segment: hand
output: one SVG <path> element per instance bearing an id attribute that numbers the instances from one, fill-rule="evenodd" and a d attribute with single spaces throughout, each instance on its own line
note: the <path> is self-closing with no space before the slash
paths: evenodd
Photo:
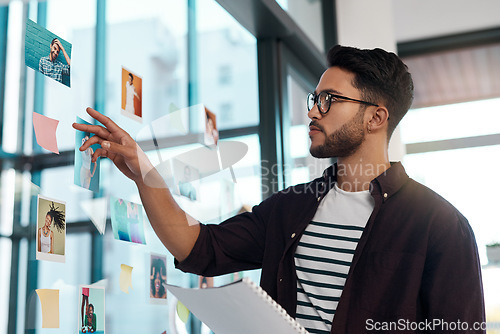
<path id="1" fill-rule="evenodd" d="M 103 124 L 104 126 L 73 123 L 74 129 L 95 134 L 78 149 L 82 152 L 92 145 L 97 143 L 101 145 L 92 155 L 92 162 L 96 162 L 99 157 L 108 157 L 123 174 L 135 182 L 142 181 L 141 166 L 145 175 L 153 167 L 147 157 L 130 135 L 109 118 L 91 108 L 87 108 L 86 111 L 91 117 Z"/>
<path id="2" fill-rule="evenodd" d="M 151 274 L 150 278 L 152 281 L 155 277 L 155 267 L 151 268 L 153 269 L 152 276 Z"/>
<path id="3" fill-rule="evenodd" d="M 57 39 L 53 42 L 59 47 L 59 49 L 62 51 L 64 51 L 64 48 L 61 42 Z"/>

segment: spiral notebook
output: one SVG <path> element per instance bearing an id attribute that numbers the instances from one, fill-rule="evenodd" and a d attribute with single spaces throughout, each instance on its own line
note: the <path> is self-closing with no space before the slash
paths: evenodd
<path id="1" fill-rule="evenodd" d="M 167 289 L 189 309 L 193 314 L 210 328 L 215 334 L 233 334 L 237 333 L 244 334 L 276 333 L 285 334 L 308 333 L 301 325 L 288 315 L 286 311 L 267 294 L 263 289 L 248 278 L 244 278 L 238 281 L 219 287 L 203 289 L 188 289 L 166 284 Z"/>

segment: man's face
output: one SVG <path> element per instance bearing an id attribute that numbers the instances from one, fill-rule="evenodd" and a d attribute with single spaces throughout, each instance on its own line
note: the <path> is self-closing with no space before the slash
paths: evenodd
<path id="1" fill-rule="evenodd" d="M 316 104 L 308 113 L 308 117 L 311 119 L 309 136 L 311 140 L 310 152 L 315 158 L 347 157 L 356 152 L 363 142 L 365 138 L 364 127 L 363 123 L 365 107 L 357 103 L 348 102 L 343 100 L 332 103 L 327 114 L 324 115 L 320 113 Z M 323 91 L 356 99 L 360 99 L 360 92 L 351 85 L 354 78 L 354 74 L 336 67 L 332 67 L 324 72 L 316 88 L 315 93 L 317 94 Z"/>
<path id="2" fill-rule="evenodd" d="M 60 49 L 57 43 L 55 43 L 51 45 L 50 57 L 53 62 L 58 56 L 60 51 Z"/>
<path id="3" fill-rule="evenodd" d="M 88 313 L 91 317 L 93 315 L 93 311 L 94 311 L 92 306 L 90 306 L 88 312 Z"/>

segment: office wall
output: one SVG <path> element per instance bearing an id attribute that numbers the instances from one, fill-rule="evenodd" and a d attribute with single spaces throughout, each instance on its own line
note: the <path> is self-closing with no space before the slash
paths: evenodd
<path id="1" fill-rule="evenodd" d="M 500 1 L 496 0 L 479 0 L 477 1 L 465 0 L 391 0 L 394 13 L 395 36 L 397 41 L 400 42 L 466 32 L 496 27 L 500 27 Z"/>

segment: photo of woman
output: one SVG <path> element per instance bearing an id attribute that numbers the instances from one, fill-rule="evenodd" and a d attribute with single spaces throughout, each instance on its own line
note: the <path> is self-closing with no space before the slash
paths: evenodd
<path id="1" fill-rule="evenodd" d="M 142 123 L 142 79 L 141 77 L 122 67 L 122 100 L 121 104 L 122 114 L 134 120 Z"/>
<path id="2" fill-rule="evenodd" d="M 92 157 L 99 146 L 98 144 L 95 144 L 82 151 L 79 150 L 79 147 L 88 141 L 91 137 L 88 132 L 76 132 L 75 137 L 75 152 L 74 175 L 74 184 L 76 185 L 95 192 L 99 192 L 99 177 L 100 161 L 99 159 L 92 163 Z M 77 123 L 80 124 L 90 124 L 89 123 L 77 116 Z"/>
<path id="3" fill-rule="evenodd" d="M 37 225 L 38 229 L 36 234 L 37 246 L 37 259 L 46 260 L 50 260 L 58 262 L 64 262 L 65 222 L 65 204 L 57 201 L 45 198 L 39 195 L 38 200 L 38 214 Z M 54 225 L 56 229 L 51 229 L 52 225 Z"/>
<path id="4" fill-rule="evenodd" d="M 81 152 L 82 162 L 80 170 L 80 185 L 84 188 L 89 189 L 92 177 L 93 177 L 96 170 L 97 164 L 96 162 L 92 163 L 91 159 L 93 154 L 94 154 L 94 150 L 90 147 L 85 150 Z M 82 140 L 82 146 L 88 139 L 89 141 L 89 136 L 86 134 Z M 91 170 L 92 165 L 93 163 L 93 169 L 91 173 Z"/>
<path id="5" fill-rule="evenodd" d="M 166 289 L 164 285 L 166 282 L 166 257 L 159 255 L 153 255 L 152 253 L 151 258 L 150 281 L 150 298 L 155 299 L 166 299 L 167 297 Z"/>

